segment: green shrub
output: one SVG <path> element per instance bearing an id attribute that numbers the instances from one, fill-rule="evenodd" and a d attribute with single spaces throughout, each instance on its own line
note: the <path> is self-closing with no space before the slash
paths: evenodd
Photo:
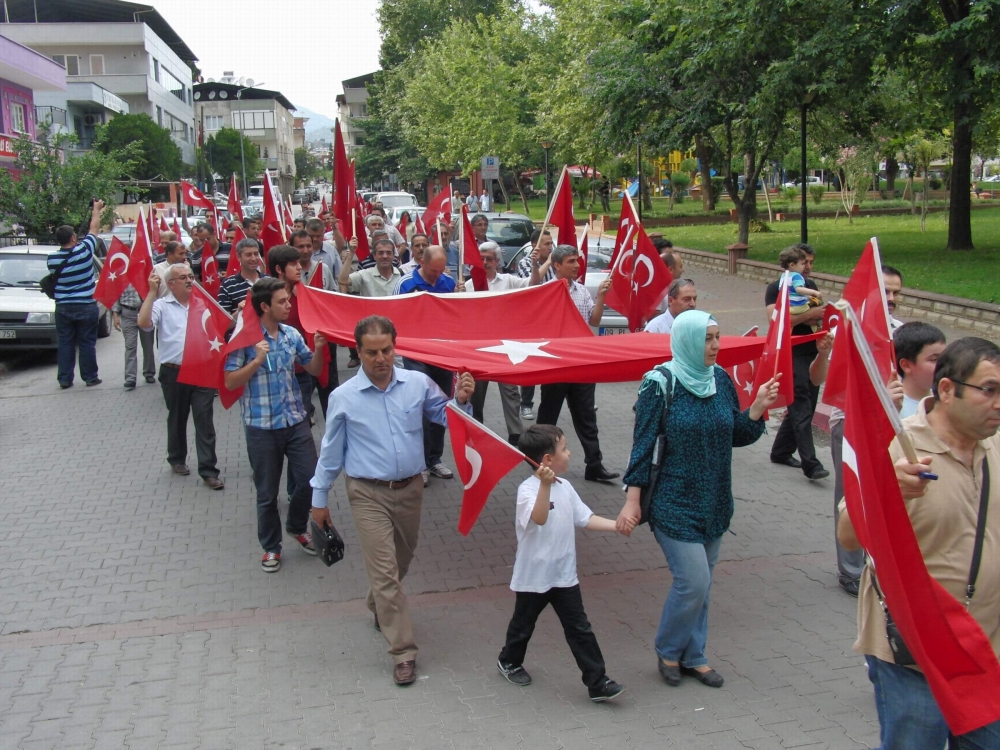
<path id="1" fill-rule="evenodd" d="M 827 188 L 823 185 L 818 185 L 814 184 L 809 186 L 809 193 L 812 199 L 815 204 L 821 204 Z"/>
<path id="2" fill-rule="evenodd" d="M 794 187 L 788 187 L 784 189 L 784 194 L 785 198 L 791 201 L 797 200 L 799 196 L 799 192 L 798 188 Z"/>
<path id="3" fill-rule="evenodd" d="M 714 201 L 717 203 L 725 192 L 724 177 L 714 176 L 711 179 L 711 187 Z"/>
<path id="4" fill-rule="evenodd" d="M 670 175 L 670 183 L 671 193 L 675 202 L 679 203 L 683 201 L 685 191 L 691 182 L 690 176 L 684 172 L 675 172 Z"/>
<path id="5" fill-rule="evenodd" d="M 938 190 L 941 188 L 942 184 L 941 180 L 932 176 L 929 180 L 929 186 L 931 190 Z"/>

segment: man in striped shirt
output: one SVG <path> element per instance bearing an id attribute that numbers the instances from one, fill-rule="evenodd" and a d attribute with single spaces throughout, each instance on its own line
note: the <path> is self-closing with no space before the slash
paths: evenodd
<path id="1" fill-rule="evenodd" d="M 254 283 L 261 278 L 259 271 L 261 264 L 261 258 L 258 240 L 246 238 L 240 241 L 235 248 L 240 264 L 240 269 L 239 273 L 224 278 L 220 288 L 218 300 L 221 306 L 233 316 L 241 308 L 241 304 L 245 301 L 247 293 Z"/>
<path id="2" fill-rule="evenodd" d="M 73 385 L 78 350 L 79 352 L 80 375 L 88 387 L 100 384 L 96 354 L 96 344 L 100 315 L 97 303 L 93 297 L 95 285 L 94 255 L 97 247 L 101 213 L 105 204 L 98 199 L 93 204 L 88 234 L 80 241 L 73 227 L 66 225 L 58 227 L 55 234 L 61 249 L 48 256 L 47 267 L 55 278 L 56 328 L 58 336 L 58 359 L 57 378 L 61 388 L 66 389 Z"/>

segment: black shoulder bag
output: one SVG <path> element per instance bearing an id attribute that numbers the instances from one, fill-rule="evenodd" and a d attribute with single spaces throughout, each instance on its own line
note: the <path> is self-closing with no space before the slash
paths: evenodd
<path id="1" fill-rule="evenodd" d="M 60 276 L 68 262 L 72 256 L 72 249 L 70 249 L 66 258 L 57 268 L 54 272 L 48 274 L 39 280 L 39 285 L 44 294 L 51 299 L 55 299 L 56 288 Z"/>
<path id="2" fill-rule="evenodd" d="M 974 547 L 966 591 L 966 600 L 965 605 L 967 612 L 975 592 L 975 586 L 980 566 L 986 526 L 990 486 L 988 456 L 983 462 L 981 493 Z M 915 666 L 917 663 L 902 637 L 888 609 L 874 573 L 872 581 L 877 597 L 886 617 L 886 636 L 894 656 L 894 664 L 902 666 Z"/>
<path id="3" fill-rule="evenodd" d="M 640 499 L 640 516 L 639 525 L 649 523 L 653 495 L 666 453 L 666 441 L 667 417 L 672 398 L 673 377 L 671 372 L 665 368 L 659 370 L 666 380 L 666 388 L 663 407 L 660 419 L 658 432 L 651 450 L 651 464 L 648 484 L 645 488 L 641 488 Z"/>

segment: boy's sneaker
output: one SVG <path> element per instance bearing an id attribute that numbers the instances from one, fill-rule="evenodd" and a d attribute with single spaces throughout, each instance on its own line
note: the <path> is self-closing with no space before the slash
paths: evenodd
<path id="1" fill-rule="evenodd" d="M 525 686 L 531 684 L 531 677 L 522 666 L 514 666 L 506 663 L 498 658 L 497 665 L 498 670 L 507 680 L 513 684 L 521 686 Z"/>
<path id="2" fill-rule="evenodd" d="M 610 678 L 606 676 L 600 686 L 596 688 L 588 688 L 590 699 L 594 702 L 602 702 L 614 699 L 618 697 L 625 692 L 625 687 L 620 685 Z"/>
<path id="3" fill-rule="evenodd" d="M 313 544 L 312 535 L 307 532 L 300 534 L 292 534 L 293 537 L 305 553 L 313 556 L 317 555 L 317 551 Z"/>

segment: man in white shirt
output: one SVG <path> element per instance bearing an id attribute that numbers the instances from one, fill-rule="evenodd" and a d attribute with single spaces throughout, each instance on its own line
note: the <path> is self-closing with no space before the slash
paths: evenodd
<path id="1" fill-rule="evenodd" d="M 190 267 L 190 263 L 188 257 L 188 249 L 180 242 L 173 241 L 168 243 L 164 247 L 166 258 L 164 261 L 153 266 L 153 270 L 158 274 L 162 283 L 159 285 L 159 297 L 164 297 L 169 294 L 169 290 L 166 277 L 167 271 L 171 265 L 178 264 L 184 264 Z"/>
<path id="2" fill-rule="evenodd" d="M 225 484 L 219 476 L 215 446 L 216 438 L 213 412 L 216 389 L 189 385 L 178 381 L 186 337 L 188 310 L 195 275 L 188 265 L 179 263 L 168 268 L 165 275 L 168 292 L 162 299 L 159 294 L 161 275 L 155 271 L 149 275 L 149 291 L 139 311 L 137 322 L 140 330 L 151 331 L 156 328 L 159 347 L 160 368 L 159 378 L 168 412 L 167 425 L 168 429 L 167 458 L 174 474 L 184 476 L 191 474 L 186 462 L 188 448 L 186 436 L 188 416 L 192 415 L 194 420 L 199 474 L 212 490 L 222 490 Z"/>
<path id="3" fill-rule="evenodd" d="M 404 276 L 412 273 L 414 269 L 419 268 L 423 261 L 424 255 L 430 244 L 429 237 L 425 234 L 417 232 L 412 235 L 410 243 L 410 260 L 400 266 L 400 273 Z"/>
<path id="4" fill-rule="evenodd" d="M 490 211 L 492 206 L 492 202 L 491 197 L 486 189 L 484 188 L 480 197 L 479 202 L 479 210 L 485 213 Z"/>
<path id="5" fill-rule="evenodd" d="M 667 302 L 667 309 L 658 316 L 649 321 L 644 330 L 648 332 L 667 334 L 671 332 L 673 322 L 676 316 L 687 310 L 696 309 L 697 293 L 694 282 L 690 279 L 678 278 L 673 280 L 668 289 Z"/>

